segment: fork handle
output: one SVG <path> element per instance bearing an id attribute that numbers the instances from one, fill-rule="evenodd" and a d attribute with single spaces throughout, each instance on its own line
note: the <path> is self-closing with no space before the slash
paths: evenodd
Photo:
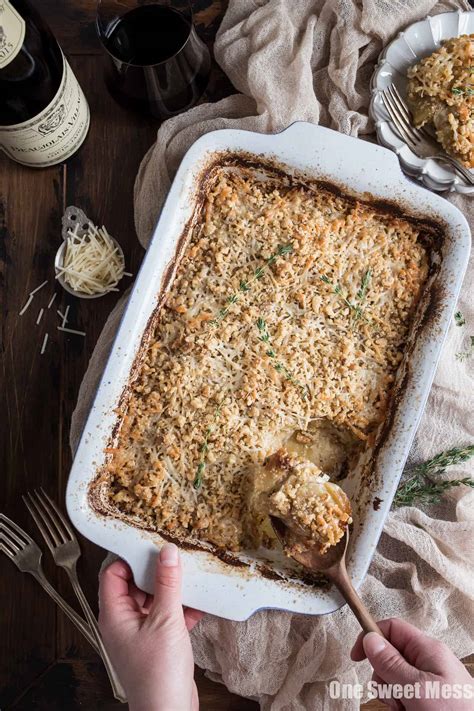
<path id="1" fill-rule="evenodd" d="M 339 565 L 327 571 L 328 576 L 336 586 L 346 601 L 359 622 L 362 628 L 365 633 L 375 632 L 384 638 L 384 635 L 380 629 L 372 615 L 361 599 L 358 593 L 353 586 L 348 574 L 345 563 L 343 558 Z"/>
<path id="2" fill-rule="evenodd" d="M 474 177 L 471 172 L 456 159 L 446 154 L 438 154 L 432 157 L 442 162 L 444 161 L 453 167 L 470 185 L 474 185 Z"/>
<path id="3" fill-rule="evenodd" d="M 117 675 L 104 644 L 98 626 L 97 621 L 79 583 L 75 568 L 66 568 L 71 584 L 82 608 L 96 642 L 99 653 L 102 659 L 110 681 L 113 692 L 115 698 L 122 703 L 126 703 L 127 699 L 126 694 Z"/>
<path id="4" fill-rule="evenodd" d="M 98 646 L 89 626 L 69 605 L 49 582 L 45 576 L 38 572 L 31 572 L 31 574 L 72 622 L 79 630 L 95 650 L 99 653 Z"/>

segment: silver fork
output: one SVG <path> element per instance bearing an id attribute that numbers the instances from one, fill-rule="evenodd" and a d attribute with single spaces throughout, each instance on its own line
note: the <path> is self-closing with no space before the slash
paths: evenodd
<path id="1" fill-rule="evenodd" d="M 455 170 L 469 185 L 474 186 L 474 177 L 469 170 L 462 163 L 446 153 L 439 153 L 439 145 L 434 137 L 432 137 L 425 128 L 417 129 L 412 124 L 412 117 L 408 107 L 394 84 L 390 84 L 382 93 L 382 100 L 391 120 L 400 136 L 419 157 L 426 158 L 431 158 L 438 161 L 447 163 L 452 166 Z"/>
<path id="2" fill-rule="evenodd" d="M 56 565 L 65 569 L 75 593 L 81 605 L 94 637 L 108 675 L 115 698 L 123 703 L 127 701 L 125 693 L 105 647 L 94 615 L 79 583 L 77 572 L 77 561 L 81 554 L 78 542 L 69 522 L 52 499 L 42 490 L 29 493 L 23 499 L 51 552 Z"/>
<path id="3" fill-rule="evenodd" d="M 22 572 L 26 572 L 32 575 L 43 588 L 76 626 L 94 648 L 98 651 L 97 645 L 89 627 L 86 623 L 68 604 L 49 582 L 44 573 L 41 562 L 42 551 L 24 530 L 4 514 L 0 513 L 0 549 L 17 567 Z"/>

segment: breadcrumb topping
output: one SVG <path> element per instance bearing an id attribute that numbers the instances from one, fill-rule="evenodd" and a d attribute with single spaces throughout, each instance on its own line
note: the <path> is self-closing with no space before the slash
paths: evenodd
<path id="1" fill-rule="evenodd" d="M 320 553 L 324 554 L 330 547 L 337 544 L 343 536 L 348 525 L 352 522 L 350 501 L 344 491 L 336 484 L 329 481 L 329 477 L 311 462 L 297 457 L 290 457 L 285 450 L 280 450 L 272 458 L 278 460 L 273 464 L 274 469 L 280 469 L 282 482 L 270 496 L 270 514 L 278 517 L 299 536 L 318 545 Z"/>
<path id="2" fill-rule="evenodd" d="M 401 361 L 413 315 L 428 274 L 428 257 L 421 236 L 422 226 L 325 189 L 313 189 L 300 183 L 289 187 L 277 179 L 264 179 L 252 168 L 221 166 L 208 181 L 201 222 L 194 228 L 170 290 L 156 317 L 151 335 L 128 391 L 125 412 L 115 443 L 108 448 L 107 478 L 111 502 L 121 513 L 186 541 L 205 541 L 234 552 L 260 545 L 248 503 L 249 482 L 256 467 L 295 433 L 306 433 L 315 423 L 326 421 L 358 441 L 362 450 L 373 446 L 378 428 L 387 417 L 396 373 Z M 269 341 L 262 340 L 257 320 L 264 319 Z M 291 245 L 291 250 L 272 260 L 282 245 Z M 279 362 L 292 376 L 292 380 L 274 365 Z M 215 318 L 224 305 L 228 310 L 223 318 Z M 259 279 L 253 276 L 265 264 Z"/>

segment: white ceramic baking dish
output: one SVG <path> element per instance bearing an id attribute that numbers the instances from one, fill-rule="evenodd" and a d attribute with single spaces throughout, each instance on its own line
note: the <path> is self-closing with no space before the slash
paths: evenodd
<path id="1" fill-rule="evenodd" d="M 74 524 L 88 539 L 128 560 L 139 587 L 151 592 L 153 588 L 153 561 L 162 539 L 158 534 L 137 529 L 125 521 L 98 514 L 88 498 L 89 485 L 104 464 L 104 449 L 110 441 L 117 423 L 116 408 L 126 385 L 145 330 L 157 304 L 161 283 L 174 261 L 179 240 L 196 207 L 201 176 L 206 165 L 221 152 L 244 151 L 285 164 L 289 172 L 296 171 L 342 185 L 348 193 L 369 193 L 378 199 L 395 201 L 411 214 L 433 219 L 443 224 L 445 233 L 436 282 L 431 290 L 431 314 L 412 350 L 389 433 L 377 455 L 371 487 L 362 491 L 356 476 L 348 479 L 346 489 L 357 505 L 349 553 L 349 571 L 356 588 L 362 583 L 376 547 L 431 385 L 442 346 L 458 296 L 470 252 L 470 231 L 464 216 L 446 200 L 408 181 L 401 172 L 396 155 L 387 149 L 307 123 L 297 122 L 278 135 L 265 135 L 239 130 L 221 130 L 206 134 L 193 145 L 184 158 L 173 183 L 130 298 L 77 450 L 67 489 L 67 509 Z M 183 604 L 234 620 L 244 620 L 258 609 L 273 608 L 309 614 L 322 614 L 336 611 L 343 601 L 335 590 L 320 590 L 307 585 L 264 578 L 252 563 L 240 567 L 226 563 L 207 551 L 183 549 L 184 577 Z"/>

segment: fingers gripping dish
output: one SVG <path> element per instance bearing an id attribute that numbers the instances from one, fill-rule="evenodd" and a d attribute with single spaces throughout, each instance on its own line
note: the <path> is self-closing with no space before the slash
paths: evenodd
<path id="1" fill-rule="evenodd" d="M 430 273 L 430 247 L 435 236 L 431 223 L 408 218 L 392 207 L 346 195 L 333 185 L 290 178 L 269 164 L 230 154 L 208 173 L 201 191 L 200 211 L 189 235 L 175 278 L 150 324 L 120 407 L 121 424 L 107 450 L 109 461 L 92 488 L 107 487 L 108 512 L 181 541 L 210 544 L 225 551 L 254 550 L 272 543 L 261 504 L 262 485 L 257 474 L 266 458 L 281 447 L 310 460 L 334 479 L 346 475 L 375 445 L 380 432 L 390 413 L 395 379 L 423 289 Z"/>

